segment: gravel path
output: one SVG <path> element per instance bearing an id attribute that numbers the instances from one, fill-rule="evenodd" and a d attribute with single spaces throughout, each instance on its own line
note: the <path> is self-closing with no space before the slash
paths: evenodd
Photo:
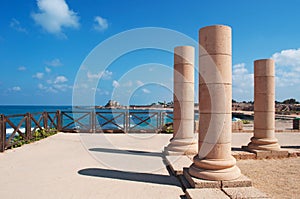
<path id="1" fill-rule="evenodd" d="M 300 157 L 296 158 L 279 159 L 251 160 L 239 160 L 237 163 L 243 174 L 251 178 L 254 186 L 260 190 L 266 193 L 273 198 L 280 199 L 284 198 L 293 199 L 300 198 Z"/>

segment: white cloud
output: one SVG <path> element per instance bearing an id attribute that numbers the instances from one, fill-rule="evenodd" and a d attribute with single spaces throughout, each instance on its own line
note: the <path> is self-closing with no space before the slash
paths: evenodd
<path id="1" fill-rule="evenodd" d="M 142 91 L 147 94 L 151 93 L 150 90 L 149 90 L 145 88 L 143 88 Z"/>
<path id="2" fill-rule="evenodd" d="M 107 20 L 99 16 L 96 16 L 94 19 L 95 23 L 94 25 L 94 29 L 98 31 L 103 31 L 107 29 L 108 28 L 108 24 Z"/>
<path id="3" fill-rule="evenodd" d="M 48 62 L 45 63 L 49 66 L 58 67 L 63 65 L 60 60 L 61 59 L 56 59 L 58 58 L 52 60 Z"/>
<path id="4" fill-rule="evenodd" d="M 64 76 L 57 76 L 55 80 L 54 79 L 54 84 L 57 84 L 66 82 L 69 80 Z"/>
<path id="5" fill-rule="evenodd" d="M 283 66 L 294 67 L 299 68 L 300 66 L 300 48 L 298 49 L 291 49 L 283 50 L 280 52 L 275 53 L 272 55 L 272 59 L 274 59 L 275 63 L 279 66 Z"/>
<path id="6" fill-rule="evenodd" d="M 136 82 L 138 86 L 143 86 L 144 84 L 142 81 L 138 80 Z"/>
<path id="7" fill-rule="evenodd" d="M 95 74 L 90 72 L 89 70 L 87 73 L 87 75 L 88 79 L 92 80 L 93 79 L 98 79 L 102 78 L 108 80 L 106 79 L 110 79 L 113 73 L 111 71 L 105 70 L 106 71 L 102 71 L 100 72 Z"/>
<path id="8" fill-rule="evenodd" d="M 28 33 L 26 29 L 22 27 L 19 21 L 14 18 L 13 18 L 10 23 L 10 27 L 16 30 L 16 31 L 21 32 Z"/>
<path id="9" fill-rule="evenodd" d="M 48 73 L 52 72 L 51 71 L 51 69 L 47 67 L 45 67 L 45 71 Z"/>
<path id="10" fill-rule="evenodd" d="M 39 83 L 41 84 L 38 84 L 38 88 L 41 90 L 45 90 L 46 88 L 43 84 Z"/>
<path id="11" fill-rule="evenodd" d="M 65 91 L 70 88 L 72 87 L 65 84 L 55 84 L 52 86 L 44 86 L 44 85 L 40 83 L 39 85 L 38 83 L 38 89 L 43 90 L 46 92 L 54 93 L 58 93 L 58 91 Z"/>
<path id="12" fill-rule="evenodd" d="M 65 91 L 69 88 L 71 87 L 66 84 L 56 84 L 52 86 L 54 87 L 54 88 L 61 91 Z"/>
<path id="13" fill-rule="evenodd" d="M 118 81 L 114 80 L 112 84 L 113 87 L 116 88 L 120 87 L 120 83 L 119 85 Z"/>
<path id="14" fill-rule="evenodd" d="M 254 76 L 254 74 L 249 72 L 247 68 L 245 67 L 245 63 L 240 63 L 233 66 L 232 76 L 233 92 L 233 98 L 239 100 L 243 100 L 252 99 L 253 97 Z"/>
<path id="15" fill-rule="evenodd" d="M 21 91 L 21 87 L 17 86 L 11 88 L 12 91 L 17 91 L 15 92 Z"/>
<path id="16" fill-rule="evenodd" d="M 34 75 L 33 76 L 34 78 L 41 79 L 44 77 L 44 73 L 38 72 Z"/>
<path id="17" fill-rule="evenodd" d="M 290 88 L 286 90 L 290 90 L 292 86 L 294 86 L 299 85 L 300 81 L 300 48 L 298 49 L 292 49 L 282 50 L 281 52 L 277 52 L 273 54 L 271 58 L 274 59 L 276 67 L 276 86 L 284 88 Z M 296 92 L 293 88 L 292 90 Z"/>
<path id="18" fill-rule="evenodd" d="M 21 71 L 25 71 L 26 69 L 26 67 L 22 66 L 18 67 L 18 70 Z"/>
<path id="19" fill-rule="evenodd" d="M 284 50 L 280 52 L 274 53 L 271 58 L 275 60 L 275 73 L 276 91 L 275 89 L 276 96 L 276 100 L 283 100 L 289 98 L 293 98 L 300 99 L 300 89 L 298 85 L 300 84 L 300 57 L 299 50 L 289 49 L 291 50 Z M 233 65 L 233 71 L 232 75 L 233 83 L 233 99 L 240 100 L 253 100 L 253 96 L 254 88 L 253 89 L 254 81 L 254 74 L 250 73 L 246 68 L 244 63 L 240 64 Z"/>
<path id="20" fill-rule="evenodd" d="M 54 34 L 63 34 L 62 32 L 62 28 L 65 27 L 78 28 L 80 24 L 79 23 L 79 18 L 77 14 L 73 11 L 69 9 L 69 7 L 65 1 L 66 0 L 37 0 L 37 4 L 39 11 L 38 13 L 32 13 L 32 15 L 31 15 L 35 22 L 48 32 Z"/>

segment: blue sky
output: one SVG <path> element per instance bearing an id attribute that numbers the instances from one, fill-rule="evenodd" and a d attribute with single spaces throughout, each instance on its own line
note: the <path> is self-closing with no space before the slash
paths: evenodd
<path id="1" fill-rule="evenodd" d="M 300 100 L 300 11 L 300 1 L 295 0 L 281 1 L 268 0 L 236 1 L 187 1 L 172 0 L 158 1 L 134 0 L 128 1 L 114 0 L 110 1 L 92 0 L 79 1 L 71 0 L 2 0 L 0 8 L 0 62 L 1 66 L 0 81 L 0 104 L 48 104 L 67 105 L 72 104 L 72 96 L 77 73 L 92 50 L 102 42 L 117 34 L 134 28 L 153 27 L 160 27 L 178 31 L 198 41 L 198 29 L 207 25 L 220 24 L 231 25 L 233 32 L 233 98 L 237 100 L 253 100 L 253 61 L 262 58 L 273 58 L 276 62 L 276 100 L 282 100 L 288 98 L 295 98 Z M 125 96 L 121 94 L 116 98 L 123 103 L 142 104 L 160 101 L 172 101 L 172 67 L 173 57 L 172 53 L 153 49 L 145 49 L 138 51 L 131 52 L 116 59 L 108 68 L 91 71 L 86 69 L 86 80 L 92 80 L 101 78 L 97 88 L 93 88 L 95 96 L 95 104 L 104 105 L 118 89 L 131 93 L 129 100 L 121 98 Z M 149 70 L 146 74 L 140 73 L 129 73 L 128 71 L 145 64 Z M 151 63 L 158 63 L 170 67 L 164 73 L 160 72 L 157 64 L 151 67 Z M 145 83 L 145 76 L 150 76 L 156 81 L 157 85 Z M 158 72 L 151 73 L 156 67 Z M 121 47 L 115 44 L 116 49 Z"/>

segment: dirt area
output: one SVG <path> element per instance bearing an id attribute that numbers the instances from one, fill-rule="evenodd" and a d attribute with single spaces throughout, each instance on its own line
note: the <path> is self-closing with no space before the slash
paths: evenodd
<path id="1" fill-rule="evenodd" d="M 252 160 L 239 160 L 237 163 L 243 174 L 251 178 L 254 186 L 260 190 L 268 194 L 271 198 L 282 199 L 282 198 L 293 199 L 300 198 L 300 157 L 296 158 L 276 159 Z"/>
<path id="2" fill-rule="evenodd" d="M 286 120 L 278 119 L 276 120 L 275 121 L 275 128 L 276 132 L 295 132 L 298 130 L 292 130 L 293 126 L 293 121 L 291 120 Z M 243 124 L 243 131 L 247 132 L 252 131 L 253 131 L 254 126 L 253 125 L 253 121 L 248 121 L 251 123 L 247 124 Z"/>

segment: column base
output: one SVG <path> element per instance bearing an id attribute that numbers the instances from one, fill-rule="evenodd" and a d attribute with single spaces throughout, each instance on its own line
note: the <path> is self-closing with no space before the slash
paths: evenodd
<path id="1" fill-rule="evenodd" d="M 278 140 L 275 138 L 257 138 L 253 137 L 252 136 L 251 141 L 248 145 L 248 149 L 251 150 L 256 150 L 273 151 L 277 151 L 281 150 L 279 143 L 278 145 Z"/>
<path id="2" fill-rule="evenodd" d="M 199 159 L 198 155 L 196 156 L 195 156 L 193 161 L 194 163 L 190 166 L 189 170 L 189 174 L 194 177 L 202 179 L 215 181 L 226 180 L 233 180 L 238 178 L 241 176 L 241 172 L 239 168 L 236 165 L 236 161 L 234 157 L 230 156 L 230 158 L 226 159 Z"/>
<path id="3" fill-rule="evenodd" d="M 164 154 L 167 155 L 193 155 L 197 154 L 198 150 L 198 146 L 197 139 L 195 138 L 181 138 L 183 139 L 177 138 L 172 138 L 170 141 L 169 145 L 164 148 Z"/>

